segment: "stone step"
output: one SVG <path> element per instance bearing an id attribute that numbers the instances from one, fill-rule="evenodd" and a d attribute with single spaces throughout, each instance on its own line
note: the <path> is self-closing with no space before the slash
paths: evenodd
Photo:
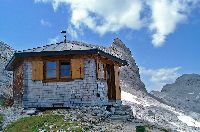
<path id="1" fill-rule="evenodd" d="M 126 120 L 130 118 L 130 116 L 128 115 L 122 115 L 124 116 L 120 115 L 113 115 L 109 117 L 110 119 L 115 120 Z"/>

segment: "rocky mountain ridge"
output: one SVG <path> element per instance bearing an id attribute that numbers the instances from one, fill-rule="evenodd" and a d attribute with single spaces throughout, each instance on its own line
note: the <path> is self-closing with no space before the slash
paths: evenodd
<path id="1" fill-rule="evenodd" d="M 126 47 L 126 45 L 118 38 L 117 37 L 109 48 L 110 53 L 113 54 L 118 57 L 122 59 L 127 61 L 127 66 L 120 67 L 120 83 L 121 89 L 125 91 L 130 93 L 134 93 L 135 89 L 136 91 L 140 91 L 144 93 L 147 93 L 144 83 L 142 82 L 140 78 L 139 69 L 133 57 L 130 49 Z"/>
<path id="2" fill-rule="evenodd" d="M 0 42 L 0 90 L 1 88 L 0 92 L 1 96 L 3 94 L 11 95 L 12 94 L 10 85 L 12 84 L 12 72 L 7 71 L 5 70 L 5 66 L 6 66 L 8 62 L 11 58 L 14 53 L 14 49 L 12 49 L 9 45 L 2 42 Z"/>
<path id="3" fill-rule="evenodd" d="M 185 74 L 179 77 L 178 77 L 174 83 L 165 85 L 162 90 L 161 92 L 156 91 L 152 91 L 151 94 L 161 99 L 167 103 L 177 108 L 189 111 L 193 111 L 199 113 L 200 113 L 200 75 L 196 74 Z"/>

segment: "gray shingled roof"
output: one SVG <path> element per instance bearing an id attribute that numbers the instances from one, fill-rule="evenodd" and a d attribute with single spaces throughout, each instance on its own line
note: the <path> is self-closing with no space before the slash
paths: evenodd
<path id="1" fill-rule="evenodd" d="M 34 49 L 29 49 L 21 51 L 17 51 L 17 53 L 24 52 L 35 52 L 50 51 L 58 51 L 73 50 L 84 50 L 97 49 L 101 50 L 105 52 L 108 52 L 106 48 L 102 46 L 93 45 L 91 44 L 87 44 L 82 42 L 74 41 L 67 41 L 66 43 L 62 42 L 54 44 L 46 45 L 42 47 L 32 48 Z"/>
<path id="2" fill-rule="evenodd" d="M 115 55 L 111 54 L 111 53 L 108 48 L 101 46 L 96 45 L 88 44 L 82 42 L 72 41 L 67 41 L 66 43 L 62 42 L 54 44 L 46 45 L 42 47 L 32 48 L 34 49 L 29 49 L 21 51 L 17 51 L 13 56 L 9 63 L 7 64 L 6 69 L 8 70 L 12 70 L 12 68 L 11 68 L 14 61 L 18 58 L 23 58 L 39 56 L 53 56 L 66 55 L 85 54 L 98 54 L 107 58 L 109 58 L 122 64 L 122 65 L 126 65 L 127 63 L 126 61 L 119 58 Z"/>

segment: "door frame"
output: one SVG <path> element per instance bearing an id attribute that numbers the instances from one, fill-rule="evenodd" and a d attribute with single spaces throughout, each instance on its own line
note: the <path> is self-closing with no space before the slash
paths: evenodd
<path id="1" fill-rule="evenodd" d="M 106 78 L 108 89 L 108 94 L 107 92 L 108 98 L 108 100 L 112 100 L 113 101 L 114 100 L 115 102 L 116 98 L 116 93 L 115 78 L 115 73 L 114 64 L 110 65 L 112 64 L 106 64 Z"/>

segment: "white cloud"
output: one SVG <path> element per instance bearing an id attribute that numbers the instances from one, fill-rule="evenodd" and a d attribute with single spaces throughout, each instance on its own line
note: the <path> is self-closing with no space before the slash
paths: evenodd
<path id="1" fill-rule="evenodd" d="M 78 34 L 76 29 L 72 28 L 74 27 L 70 25 L 67 29 L 67 33 L 74 39 L 77 39 L 78 38 Z"/>
<path id="2" fill-rule="evenodd" d="M 100 0 L 102 1 L 96 0 L 35 0 L 35 2 L 52 2 L 54 9 L 57 9 L 61 3 L 70 5 L 72 15 L 71 16 L 71 24 L 73 24 L 76 28 L 80 28 L 81 25 L 84 25 L 96 32 L 102 35 L 108 32 L 114 32 L 118 31 L 123 28 L 128 28 L 136 30 L 141 28 L 142 27 L 142 23 L 140 19 L 140 14 L 142 10 L 142 4 L 140 0 Z"/>
<path id="3" fill-rule="evenodd" d="M 156 90 L 160 91 L 165 84 L 171 83 L 175 81 L 180 75 L 178 72 L 178 71 L 180 68 L 181 67 L 169 68 L 152 69 L 148 69 L 144 67 L 140 67 L 140 73 L 143 80 L 146 86 L 148 91 L 152 90 Z"/>
<path id="4" fill-rule="evenodd" d="M 185 22 L 186 19 L 187 21 L 188 12 L 189 14 L 190 9 L 188 6 L 195 3 L 195 1 L 189 0 L 152 0 L 148 2 L 148 4 L 150 7 L 152 11 L 151 22 L 149 26 L 149 29 L 154 32 L 153 33 L 152 38 L 152 42 L 155 47 L 159 47 L 160 46 L 165 42 L 167 35 L 168 35 L 174 32 L 178 24 L 181 23 Z"/>
<path id="5" fill-rule="evenodd" d="M 55 11 L 56 11 L 56 10 L 59 6 L 61 3 L 65 3 L 66 0 L 33 0 L 36 2 L 34 3 L 45 2 L 43 3 L 51 2 Z"/>
<path id="6" fill-rule="evenodd" d="M 41 19 L 40 22 L 42 26 L 51 27 L 51 23 L 43 19 Z"/>
<path id="7" fill-rule="evenodd" d="M 103 35 L 108 32 L 115 32 L 119 31 L 124 28 L 126 28 L 134 30 L 138 30 L 142 27 L 147 27 L 151 31 L 152 35 L 152 44 L 156 47 L 162 46 L 166 40 L 167 36 L 175 31 L 178 25 L 186 21 L 190 12 L 196 5 L 200 3 L 200 0 L 99 0 L 41 0 L 35 0 L 35 2 L 45 2 L 43 3 L 51 2 L 55 11 L 58 9 L 59 5 L 64 4 L 70 7 L 71 15 L 70 23 L 78 30 L 83 26 L 85 26 L 101 35 Z M 149 9 L 147 13 L 145 9 Z M 144 21 L 148 23 L 144 24 Z"/>
<path id="8" fill-rule="evenodd" d="M 61 41 L 61 40 L 60 36 L 57 36 L 49 39 L 49 43 L 53 44 Z M 64 39 L 63 37 L 63 39 L 62 42 Z"/>

